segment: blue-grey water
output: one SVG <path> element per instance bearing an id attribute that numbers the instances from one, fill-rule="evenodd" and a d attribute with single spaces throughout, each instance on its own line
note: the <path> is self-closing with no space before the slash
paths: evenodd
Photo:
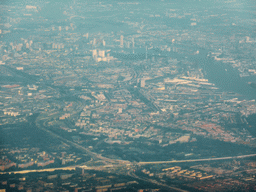
<path id="1" fill-rule="evenodd" d="M 205 74 L 205 78 L 209 80 L 210 83 L 215 83 L 216 87 L 223 91 L 238 93 L 241 98 L 250 99 L 256 99 L 256 89 L 252 88 L 248 83 L 249 82 L 256 82 L 256 77 L 251 76 L 246 78 L 240 77 L 239 73 L 238 73 L 237 69 L 235 69 L 229 64 L 217 61 L 210 57 L 207 57 L 207 51 L 203 50 L 201 50 L 199 56 L 193 59 L 196 62 L 204 69 Z"/>

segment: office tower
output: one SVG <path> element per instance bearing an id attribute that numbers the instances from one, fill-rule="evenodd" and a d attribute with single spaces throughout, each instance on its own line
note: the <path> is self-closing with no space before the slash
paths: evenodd
<path id="1" fill-rule="evenodd" d="M 120 47 L 123 47 L 123 38 L 124 38 L 122 34 L 120 37 Z"/>
<path id="2" fill-rule="evenodd" d="M 250 37 L 246 36 L 246 42 L 249 42 L 250 41 Z"/>
<path id="3" fill-rule="evenodd" d="M 60 32 L 62 28 L 60 27 L 62 26 L 59 26 L 59 30 Z"/>
<path id="4" fill-rule="evenodd" d="M 89 33 L 87 33 L 82 36 L 87 38 L 86 39 L 90 38 L 89 37 Z"/>
<path id="5" fill-rule="evenodd" d="M 93 58 L 97 58 L 97 50 L 95 48 L 92 52 L 92 54 Z"/>
<path id="6" fill-rule="evenodd" d="M 102 43 L 104 47 L 106 44 L 106 43 L 103 39 Z"/>
<path id="7" fill-rule="evenodd" d="M 96 38 L 94 38 L 93 43 L 94 47 L 96 44 Z"/>
<path id="8" fill-rule="evenodd" d="M 135 46 L 134 37 L 133 39 L 132 37 L 132 43 L 133 49 Z"/>

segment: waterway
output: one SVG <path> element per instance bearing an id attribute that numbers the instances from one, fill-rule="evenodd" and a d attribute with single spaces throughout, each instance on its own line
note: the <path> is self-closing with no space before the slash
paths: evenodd
<path id="1" fill-rule="evenodd" d="M 233 68 L 231 64 L 217 61 L 212 58 L 207 56 L 209 52 L 208 50 L 198 48 L 200 54 L 191 56 L 187 55 L 187 59 L 196 64 L 203 69 L 203 74 L 204 72 L 205 79 L 208 79 L 209 83 L 214 83 L 220 92 L 231 92 L 236 93 L 238 98 L 241 100 L 245 99 L 250 100 L 256 99 L 256 89 L 252 88 L 247 82 L 256 82 L 256 77 L 254 76 L 244 77 L 240 77 L 239 73 L 237 69 Z M 246 126 L 252 135 L 256 136 L 256 120 L 253 120 L 256 116 L 254 115 L 248 117 L 249 125 Z M 161 52 L 159 56 L 164 56 L 162 57 L 170 56 L 179 60 L 185 57 L 185 55 L 180 55 L 176 53 L 171 52 L 164 54 Z M 136 59 L 144 59 L 142 55 L 142 57 Z M 151 57 L 151 53 L 147 56 Z M 120 54 L 121 58 L 124 56 Z M 126 59 L 130 60 L 127 57 Z"/>
<path id="2" fill-rule="evenodd" d="M 158 51 L 158 55 L 153 54 L 158 50 L 154 50 L 154 52 L 148 51 L 148 58 L 151 58 L 152 56 L 163 57 L 169 57 L 176 58 L 179 60 L 185 58 L 192 62 L 196 64 L 201 68 L 202 68 L 206 79 L 208 79 L 210 83 L 216 84 L 216 87 L 220 89 L 220 91 L 230 92 L 237 93 L 240 99 L 256 99 L 256 89 L 252 88 L 247 82 L 256 82 L 256 76 L 244 77 L 240 77 L 238 70 L 233 68 L 231 64 L 218 61 L 215 61 L 212 57 L 208 57 L 209 50 L 203 49 L 198 47 L 199 53 L 198 55 L 183 55 L 173 52 L 168 52 Z M 137 49 L 135 54 L 115 54 L 115 57 L 126 60 L 141 60 L 145 59 L 145 53 L 141 52 L 137 52 Z"/>
<path id="3" fill-rule="evenodd" d="M 225 63 L 217 61 L 210 57 L 207 57 L 208 51 L 206 50 L 201 49 L 199 54 L 195 57 L 191 58 L 190 59 L 198 64 L 204 70 L 205 78 L 209 80 L 210 83 L 214 83 L 221 91 L 232 92 L 239 94 L 240 97 L 246 99 L 256 99 L 256 89 L 254 89 L 247 83 L 250 81 L 256 81 L 256 77 L 244 78 L 240 77 L 238 70 L 233 68 L 230 63 Z"/>
<path id="4" fill-rule="evenodd" d="M 200 54 L 196 57 L 190 59 L 199 64 L 204 70 L 205 78 L 209 80 L 210 83 L 214 83 L 221 91 L 232 92 L 239 94 L 238 98 L 241 99 L 256 99 L 256 89 L 252 88 L 248 83 L 249 82 L 256 82 L 256 77 L 252 76 L 244 78 L 239 76 L 239 72 L 235 69 L 229 64 L 221 62 L 216 61 L 212 58 L 208 57 L 207 56 L 208 51 L 204 50 L 200 50 Z M 248 125 L 243 125 L 242 127 L 246 128 L 252 135 L 256 137 L 256 115 L 254 114 L 247 117 Z"/>

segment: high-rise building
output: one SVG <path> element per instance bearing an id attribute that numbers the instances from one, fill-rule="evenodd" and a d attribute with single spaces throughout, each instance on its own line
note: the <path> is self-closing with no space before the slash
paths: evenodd
<path id="1" fill-rule="evenodd" d="M 123 47 L 124 42 L 123 41 L 124 36 L 122 34 L 120 37 L 120 47 Z"/>
<path id="2" fill-rule="evenodd" d="M 134 37 L 133 39 L 132 37 L 132 43 L 133 49 L 135 46 Z"/>
<path id="3" fill-rule="evenodd" d="M 96 38 L 94 38 L 93 43 L 94 46 L 96 46 Z"/>
<path id="4" fill-rule="evenodd" d="M 106 44 L 105 40 L 102 41 L 103 46 L 107 45 Z"/>
<path id="5" fill-rule="evenodd" d="M 99 50 L 99 56 L 101 57 L 105 57 L 105 51 L 103 50 Z"/>
<path id="6" fill-rule="evenodd" d="M 246 36 L 246 42 L 249 42 L 250 41 L 250 37 Z"/>
<path id="7" fill-rule="evenodd" d="M 145 87 L 145 79 L 141 79 L 141 82 L 140 87 Z"/>
<path id="8" fill-rule="evenodd" d="M 93 58 L 97 58 L 97 50 L 95 48 L 92 52 L 92 54 Z"/>

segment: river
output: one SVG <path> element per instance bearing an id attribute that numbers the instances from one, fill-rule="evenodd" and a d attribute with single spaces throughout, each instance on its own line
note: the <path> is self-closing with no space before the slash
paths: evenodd
<path id="1" fill-rule="evenodd" d="M 219 88 L 222 91 L 232 92 L 237 93 L 239 94 L 241 98 L 248 99 L 256 99 L 256 89 L 252 88 L 248 83 L 248 79 L 249 79 L 256 82 L 256 77 L 245 78 L 241 78 L 237 69 L 234 69 L 230 64 L 217 61 L 216 61 L 212 58 L 207 56 L 208 51 L 204 50 L 200 50 L 200 54 L 196 55 L 198 56 L 191 59 L 193 60 L 199 64 L 204 70 L 205 78 L 209 80 L 210 83 L 214 83 L 218 89 Z"/>
<path id="2" fill-rule="evenodd" d="M 252 88 L 248 83 L 248 81 L 251 81 L 256 82 L 256 77 L 251 76 L 246 78 L 241 78 L 237 70 L 233 68 L 230 64 L 228 64 L 221 62 L 215 61 L 213 58 L 207 57 L 207 51 L 203 50 L 200 50 L 200 54 L 197 57 L 191 58 L 194 62 L 198 62 L 199 65 L 204 69 L 205 77 L 205 78 L 209 80 L 210 83 L 214 83 L 221 91 L 229 91 L 240 94 L 239 95 L 239 99 L 256 99 L 256 89 Z M 254 114 L 253 114 L 248 117 L 247 116 L 248 125 L 246 124 L 242 125 L 242 127 L 247 129 L 252 135 L 256 137 L 256 115 Z"/>

